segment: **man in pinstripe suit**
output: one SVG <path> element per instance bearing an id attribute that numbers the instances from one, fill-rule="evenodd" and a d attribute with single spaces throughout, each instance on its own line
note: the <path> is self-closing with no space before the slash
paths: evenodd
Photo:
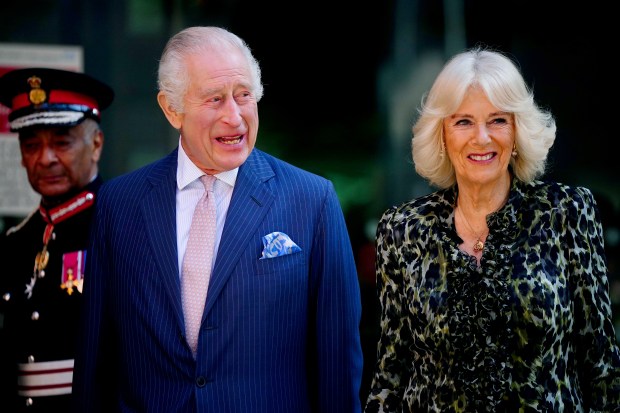
<path id="1" fill-rule="evenodd" d="M 359 287 L 351 246 L 340 204 L 331 182 L 283 162 L 255 148 L 259 122 L 257 104 L 263 94 L 260 69 L 245 42 L 232 33 L 218 27 L 191 27 L 176 34 L 166 45 L 159 66 L 158 101 L 169 123 L 181 133 L 178 148 L 162 159 L 104 184 L 99 193 L 84 286 L 83 331 L 75 364 L 74 381 L 75 407 L 77 412 L 227 412 L 250 413 L 359 412 L 362 357 L 359 333 L 361 306 Z M 204 190 L 199 179 L 204 174 L 216 176 L 214 191 L 217 208 L 217 219 L 213 265 L 195 355 L 186 340 L 181 290 L 182 266 L 193 209 Z"/>

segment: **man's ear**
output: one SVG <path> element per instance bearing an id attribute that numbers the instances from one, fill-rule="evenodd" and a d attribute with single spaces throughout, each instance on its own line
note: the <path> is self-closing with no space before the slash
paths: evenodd
<path id="1" fill-rule="evenodd" d="M 168 100 L 165 94 L 160 91 L 157 96 L 158 103 L 172 127 L 180 131 L 182 124 L 182 115 L 176 111 L 169 105 Z"/>
<path id="2" fill-rule="evenodd" d="M 101 155 L 103 147 L 104 139 L 104 134 L 102 130 L 98 128 L 97 128 L 93 137 L 93 159 L 95 162 L 99 162 Z"/>

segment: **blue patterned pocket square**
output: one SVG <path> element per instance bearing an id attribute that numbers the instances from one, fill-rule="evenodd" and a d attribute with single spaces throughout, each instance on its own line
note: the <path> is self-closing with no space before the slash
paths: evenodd
<path id="1" fill-rule="evenodd" d="M 280 232 L 273 232 L 262 237 L 262 241 L 264 246 L 260 259 L 273 258 L 284 255 L 292 254 L 301 251 L 301 248 L 294 242 L 290 238 L 287 234 Z"/>

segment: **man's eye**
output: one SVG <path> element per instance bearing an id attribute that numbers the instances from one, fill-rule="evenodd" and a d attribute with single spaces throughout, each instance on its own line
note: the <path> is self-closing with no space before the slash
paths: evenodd
<path id="1" fill-rule="evenodd" d="M 23 142 L 21 145 L 22 149 L 30 152 L 35 150 L 38 148 L 38 144 L 34 142 Z"/>
<path id="2" fill-rule="evenodd" d="M 235 96 L 235 100 L 238 102 L 242 103 L 247 102 L 250 98 L 252 96 L 250 92 L 246 91 L 239 93 Z"/>

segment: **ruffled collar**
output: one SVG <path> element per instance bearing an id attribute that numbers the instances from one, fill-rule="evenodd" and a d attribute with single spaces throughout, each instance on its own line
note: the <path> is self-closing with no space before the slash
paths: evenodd
<path id="1" fill-rule="evenodd" d="M 437 216 L 441 222 L 436 226 L 450 259 L 447 273 L 448 293 L 447 303 L 449 335 L 447 339 L 452 360 L 451 372 L 457 392 L 465 395 L 467 399 L 467 410 L 478 411 L 491 411 L 497 406 L 508 391 L 512 366 L 511 354 L 514 349 L 514 330 L 511 326 L 512 312 L 512 295 L 509 288 L 511 249 L 517 235 L 517 213 L 523 200 L 525 184 L 513 178 L 507 203 L 497 211 L 486 217 L 489 231 L 480 265 L 478 267 L 476 259 L 457 248 L 462 241 L 456 232 L 454 224 L 454 207 L 458 194 L 458 187 L 454 186 L 438 193 Z"/>

